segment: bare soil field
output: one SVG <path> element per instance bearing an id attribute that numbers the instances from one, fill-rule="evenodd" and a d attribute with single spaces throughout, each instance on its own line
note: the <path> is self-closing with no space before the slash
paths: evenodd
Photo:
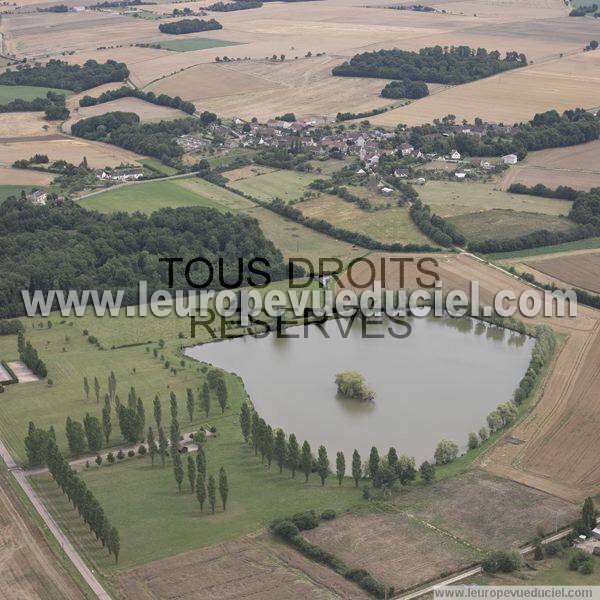
<path id="1" fill-rule="evenodd" d="M 477 470 L 435 483 L 430 488 L 424 487 L 416 488 L 405 494 L 399 495 L 394 501 L 399 508 L 408 511 L 416 517 L 442 530 L 485 550 L 518 547 L 536 537 L 538 527 L 549 533 L 569 523 L 578 516 L 579 509 L 577 505 L 515 482 L 489 475 L 483 471 Z"/>
<path id="2" fill-rule="evenodd" d="M 600 312 L 579 304 L 577 317 L 550 317 L 522 318 L 528 324 L 547 324 L 566 336 L 564 344 L 555 357 L 535 408 L 504 437 L 482 460 L 481 465 L 491 472 L 568 500 L 578 502 L 588 495 L 597 495 L 600 491 L 600 437 L 596 435 L 598 390 L 600 386 Z M 490 304 L 498 290 L 511 289 L 518 295 L 531 288 L 506 272 L 488 265 L 466 254 L 430 256 L 440 264 L 435 270 L 443 281 L 445 290 L 462 289 L 469 294 L 470 280 L 479 280 L 481 303 Z M 385 281 L 390 290 L 401 286 L 398 265 L 388 264 Z M 408 264 L 403 285 L 416 290 L 418 273 L 414 264 Z M 356 280 L 368 280 L 370 272 L 366 264 L 361 273 L 357 265 Z M 381 278 L 380 269 L 376 262 L 376 277 Z M 432 278 L 421 275 L 426 285 Z M 522 443 L 511 443 L 515 438 Z M 415 259 L 423 256 L 411 255 Z"/>
<path id="3" fill-rule="evenodd" d="M 182 600 L 203 599 L 209 597 L 222 599 L 267 600 L 314 598 L 320 600 L 361 600 L 369 598 L 368 594 L 330 569 L 307 559 L 290 547 L 262 536 L 239 540 L 171 557 L 119 574 L 118 587 L 124 598 L 134 600 L 158 600 L 172 596 L 175 581 L 177 586 L 177 598 Z"/>
<path id="4" fill-rule="evenodd" d="M 596 141 L 581 145 L 537 151 L 529 154 L 524 162 L 511 168 L 505 172 L 502 181 L 502 188 L 507 189 L 512 183 L 520 183 L 531 186 L 541 183 L 551 188 L 555 188 L 561 185 L 569 186 L 575 189 L 587 191 L 593 187 L 600 187 L 600 141 Z"/>
<path id="5" fill-rule="evenodd" d="M 117 166 L 123 163 L 134 163 L 142 158 L 141 156 L 129 151 L 107 144 L 63 136 L 56 136 L 47 139 L 41 138 L 36 140 L 0 142 L 0 166 L 9 167 L 16 159 L 27 159 L 38 152 L 48 155 L 50 161 L 65 160 L 74 164 L 79 164 L 85 155 L 90 166 L 94 168 L 102 168 L 106 166 Z"/>
<path id="6" fill-rule="evenodd" d="M 79 600 L 85 598 L 81 592 L 53 555 L 44 538 L 33 524 L 9 485 L 4 464 L 0 472 L 0 530 L 2 534 L 0 542 L 0 578 L 1 583 L 0 597 L 23 600 Z"/>
<path id="7" fill-rule="evenodd" d="M 536 260 L 526 262 L 526 264 L 543 273 L 571 285 L 580 287 L 600 294 L 600 253 L 589 253 L 555 257 Z"/>
<path id="8" fill-rule="evenodd" d="M 455 87 L 369 119 L 374 125 L 393 126 L 402 123 L 413 125 L 427 123 L 451 113 L 456 115 L 458 121 L 465 119 L 472 123 L 476 116 L 488 121 L 511 123 L 529 120 L 537 112 L 555 109 L 560 112 L 575 107 L 597 108 L 600 95 L 600 54 L 589 52 L 533 65 L 467 84 Z"/>
<path id="9" fill-rule="evenodd" d="M 26 185 L 43 186 L 52 182 L 53 175 L 38 171 L 19 169 L 15 169 L 7 167 L 0 167 L 0 185 Z"/>
<path id="10" fill-rule="evenodd" d="M 45 121 L 43 112 L 20 112 L 18 113 L 0 113 L 0 143 L 8 137 L 21 137 L 51 135 L 57 133 L 58 126 L 56 121 Z"/>
<path id="11" fill-rule="evenodd" d="M 162 120 L 170 120 L 187 117 L 188 115 L 182 111 L 168 107 L 156 105 L 137 98 L 121 98 L 112 101 L 92 106 L 75 108 L 71 113 L 69 120 L 64 123 L 63 128 L 66 131 L 70 131 L 71 126 L 78 121 L 87 118 L 104 114 L 108 112 L 116 111 L 133 112 L 137 114 L 142 122 L 156 122 Z"/>
<path id="12" fill-rule="evenodd" d="M 387 512 L 382 514 L 347 515 L 303 533 L 309 541 L 329 551 L 352 567 L 366 569 L 376 578 L 388 585 L 393 585 L 397 591 L 405 590 L 439 577 L 442 573 L 450 573 L 467 567 L 481 559 L 476 550 L 458 542 L 449 536 L 442 535 L 434 529 L 405 514 Z"/>

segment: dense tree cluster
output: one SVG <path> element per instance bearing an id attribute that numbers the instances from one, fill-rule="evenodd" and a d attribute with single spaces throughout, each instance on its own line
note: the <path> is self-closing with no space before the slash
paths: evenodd
<path id="1" fill-rule="evenodd" d="M 205 124 L 199 119 L 186 118 L 170 121 L 161 121 L 157 123 L 141 123 L 139 117 L 134 113 L 117 111 L 81 120 L 74 124 L 71 129 L 71 134 L 88 139 L 107 142 L 126 149 L 150 156 L 156 157 L 168 163 L 181 157 L 183 153 L 182 147 L 175 142 L 177 137 L 199 130 Z"/>
<path id="2" fill-rule="evenodd" d="M 72 64 L 56 59 L 52 59 L 44 65 L 22 65 L 15 71 L 8 69 L 0 75 L 0 85 L 20 85 L 50 87 L 70 90 L 78 92 L 98 86 L 105 83 L 123 81 L 130 75 L 125 63 L 119 63 L 113 60 L 109 60 L 104 63 L 99 63 L 94 60 L 88 60 L 82 65 Z"/>
<path id="3" fill-rule="evenodd" d="M 152 92 L 145 92 L 139 89 L 134 89 L 123 85 L 121 88 L 104 92 L 97 97 L 85 96 L 79 101 L 79 105 L 82 107 L 95 105 L 126 97 L 134 97 L 156 105 L 168 107 L 181 110 L 189 114 L 194 114 L 195 110 L 195 106 L 192 102 L 184 101 L 178 96 L 172 97 L 166 94 L 162 94 L 156 95 Z"/>
<path id="4" fill-rule="evenodd" d="M 225 3 L 220 1 L 212 4 L 206 7 L 206 10 L 221 12 L 226 12 L 258 8 L 263 7 L 263 2 L 260 0 L 234 0 L 234 1 Z"/>
<path id="5" fill-rule="evenodd" d="M 373 51 L 355 55 L 351 60 L 334 68 L 332 74 L 339 76 L 366 77 L 418 81 L 447 84 L 461 84 L 527 65 L 526 55 L 508 51 L 503 59 L 498 51 L 489 52 L 483 48 L 474 49 L 468 46 L 446 47 L 436 46 L 424 48 L 417 52 L 406 51 L 398 49 Z"/>
<path id="6" fill-rule="evenodd" d="M 45 8 L 37 8 L 38 12 L 65 13 L 69 11 L 69 7 L 63 4 L 58 4 L 60 5 L 56 5 Z"/>
<path id="7" fill-rule="evenodd" d="M 569 216 L 572 220 L 581 225 L 593 227 L 595 235 L 600 232 L 600 188 L 593 188 L 588 192 L 579 193 L 572 206 Z"/>
<path id="8" fill-rule="evenodd" d="M 349 120 L 364 119 L 381 114 L 389 110 L 385 107 L 383 108 L 377 108 L 367 111 L 357 113 L 349 112 L 338 112 L 336 116 L 336 121 L 341 122 Z"/>
<path id="9" fill-rule="evenodd" d="M 381 91 L 381 96 L 385 98 L 402 99 L 400 98 L 417 99 L 429 96 L 429 90 L 426 83 L 419 81 L 402 80 L 389 82 Z"/>
<path id="10" fill-rule="evenodd" d="M 11 112 L 32 112 L 45 111 L 52 108 L 54 105 L 65 106 L 65 96 L 62 94 L 57 94 L 51 91 L 48 91 L 45 97 L 36 98 L 32 100 L 15 99 L 8 103 L 0 106 L 0 113 Z"/>
<path id="11" fill-rule="evenodd" d="M 572 9 L 569 14 L 570 17 L 580 17 L 585 16 L 588 14 L 594 14 L 598 12 L 598 4 L 583 5 Z"/>
<path id="12" fill-rule="evenodd" d="M 222 25 L 214 19 L 207 20 L 195 19 L 183 19 L 183 20 L 167 23 L 159 24 L 159 32 L 177 35 L 197 32 L 222 29 Z"/>
<path id="13" fill-rule="evenodd" d="M 245 285 L 250 277 L 246 260 L 239 270 L 240 257 L 263 257 L 271 264 L 266 269 L 274 280 L 285 277 L 286 271 L 281 254 L 264 236 L 256 220 L 244 214 L 223 214 L 213 209 L 201 207 L 162 209 L 150 215 L 120 213 L 105 215 L 86 210 L 68 201 L 62 206 L 34 206 L 23 200 L 9 199 L 0 206 L 0 236 L 2 243 L 0 270 L 5 274 L 0 283 L 0 316 L 9 317 L 23 314 L 21 290 L 75 289 L 79 292 L 86 289 L 112 290 L 124 289 L 124 304 L 136 303 L 138 281 L 147 280 L 149 293 L 168 286 L 168 270 L 165 262 L 159 262 L 160 257 L 182 257 L 185 262 L 202 256 L 212 264 L 214 278 L 208 285 L 212 290 L 221 286 L 216 276 L 221 273 L 228 284 Z M 199 284 L 206 282 L 209 271 L 206 265 L 195 263 L 190 272 L 190 278 Z M 174 268 L 174 288 L 189 289 L 182 269 Z"/>
<path id="14" fill-rule="evenodd" d="M 268 166 L 279 169 L 298 170 L 302 170 L 309 156 L 299 153 L 299 146 L 291 150 L 291 152 L 286 149 L 280 148 L 270 148 L 263 150 L 256 155 L 255 162 L 261 165 Z M 300 138 L 298 138 L 298 146 L 300 143 Z"/>

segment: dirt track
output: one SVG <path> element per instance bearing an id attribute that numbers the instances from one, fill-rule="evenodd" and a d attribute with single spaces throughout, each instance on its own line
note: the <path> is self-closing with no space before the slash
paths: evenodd
<path id="1" fill-rule="evenodd" d="M 531 325 L 548 324 L 565 337 L 564 343 L 554 360 L 537 404 L 528 416 L 510 431 L 510 435 L 521 441 L 518 445 L 501 440 L 482 460 L 482 466 L 494 473 L 572 501 L 578 501 L 588 495 L 600 493 L 600 437 L 598 433 L 598 406 L 600 399 L 600 312 L 580 305 L 577 316 L 572 318 L 542 317 L 523 319 Z M 480 281 L 482 303 L 490 303 L 495 292 L 509 288 L 518 294 L 531 288 L 515 278 L 466 254 L 435 257 L 440 263 L 436 269 L 444 283 L 444 290 L 462 289 L 468 292 L 470 279 Z M 406 269 L 405 287 L 413 289 L 417 287 L 415 267 Z M 387 283 L 390 290 L 399 285 L 396 266 L 388 269 Z M 356 267 L 356 279 L 360 279 L 360 269 Z M 363 282 L 367 272 L 366 266 L 362 276 Z M 431 277 L 425 277 L 427 283 Z"/>
<path id="2" fill-rule="evenodd" d="M 10 488 L 6 479 L 7 475 L 3 472 L 0 477 L 0 598 L 27 600 L 78 600 L 84 597 L 70 577 L 62 568 L 39 532 L 31 523 L 19 501 Z"/>

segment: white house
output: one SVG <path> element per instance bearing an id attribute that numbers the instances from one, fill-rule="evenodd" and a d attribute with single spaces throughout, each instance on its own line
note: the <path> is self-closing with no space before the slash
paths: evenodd
<path id="1" fill-rule="evenodd" d="M 404 143 L 400 145 L 400 149 L 402 156 L 407 156 L 413 153 L 414 149 L 414 148 L 411 144 L 407 143 Z"/>
<path id="2" fill-rule="evenodd" d="M 27 199 L 33 204 L 38 206 L 46 204 L 48 195 L 45 191 L 41 190 L 37 190 L 27 195 Z"/>
<path id="3" fill-rule="evenodd" d="M 392 189 L 388 187 L 383 187 L 380 189 L 380 193 L 385 196 L 389 196 L 393 193 L 393 189 Z"/>
<path id="4" fill-rule="evenodd" d="M 118 168 L 111 170 L 103 170 L 100 176 L 100 179 L 114 181 L 127 181 L 140 179 L 143 175 L 143 167 L 127 167 L 125 168 Z"/>
<path id="5" fill-rule="evenodd" d="M 356 171 L 356 174 L 362 177 L 366 175 L 366 171 L 364 169 L 360 168 L 360 169 Z"/>
<path id="6" fill-rule="evenodd" d="M 450 159 L 453 160 L 460 160 L 461 156 L 461 154 L 456 150 L 452 150 L 452 151 L 450 154 Z"/>
<path id="7" fill-rule="evenodd" d="M 509 165 L 513 165 L 517 163 L 518 159 L 517 155 L 513 154 L 509 154 L 502 157 L 503 163 Z"/>
<path id="8" fill-rule="evenodd" d="M 460 179 L 464 179 L 466 177 L 467 173 L 464 171 L 456 171 L 454 174 L 456 178 Z"/>

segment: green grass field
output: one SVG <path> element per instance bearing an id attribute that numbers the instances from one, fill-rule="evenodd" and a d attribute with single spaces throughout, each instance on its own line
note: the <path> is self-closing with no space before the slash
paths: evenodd
<path id="1" fill-rule="evenodd" d="M 560 231 L 569 231 L 576 225 L 565 217 L 561 217 L 534 213 L 518 212 L 510 210 L 493 209 L 485 211 L 456 216 L 448 219 L 468 240 L 496 240 L 513 238 L 539 230 Z"/>
<path id="2" fill-rule="evenodd" d="M 372 211 L 367 211 L 360 209 L 354 204 L 343 200 L 336 196 L 322 194 L 319 198 L 299 203 L 297 207 L 307 216 L 326 220 L 338 227 L 365 234 L 376 240 L 386 243 L 392 242 L 429 244 L 434 245 L 427 237 L 422 234 L 413 222 L 406 207 L 394 207 Z"/>
<path id="3" fill-rule="evenodd" d="M 199 38 L 194 38 L 176 39 L 160 42 L 160 48 L 168 50 L 182 52 L 194 51 L 219 47 L 225 47 L 229 46 L 240 45 L 240 42 L 234 42 L 209 38 L 197 37 Z"/>
<path id="4" fill-rule="evenodd" d="M 5 104 L 16 99 L 21 99 L 29 101 L 41 97 L 45 97 L 48 91 L 50 91 L 68 96 L 72 94 L 72 91 L 55 88 L 31 86 L 20 86 L 0 85 L 0 104 Z"/>
<path id="5" fill-rule="evenodd" d="M 172 167 L 166 165 L 157 159 L 155 158 L 145 158 L 139 161 L 139 162 L 150 171 L 157 174 L 165 176 L 170 176 L 175 175 L 179 172 Z"/>
<path id="6" fill-rule="evenodd" d="M 236 181 L 230 182 L 230 186 L 245 193 L 264 201 L 269 201 L 275 198 L 279 198 L 287 202 L 298 199 L 303 195 L 305 191 L 309 190 L 308 185 L 320 176 L 317 174 L 305 173 L 294 171 L 279 170 L 260 175 L 257 175 Z"/>
<path id="7" fill-rule="evenodd" d="M 3 185 L 0 185 L 0 204 L 6 200 L 10 196 L 20 196 L 22 190 L 29 192 L 36 188 L 41 186 L 25 185 L 14 185 L 7 184 Z"/>
<path id="8" fill-rule="evenodd" d="M 496 209 L 503 209 L 533 213 L 540 213 L 550 215 L 568 215 L 572 203 L 567 201 L 543 198 L 526 195 L 513 194 L 495 189 L 489 184 L 481 183 L 434 181 L 430 181 L 418 188 L 419 195 L 422 201 L 430 206 L 434 212 L 443 217 L 451 217 L 481 211 Z"/>
<path id="9" fill-rule="evenodd" d="M 137 211 L 148 214 L 165 207 L 201 206 L 214 208 L 220 211 L 225 211 L 223 206 L 186 188 L 184 184 L 187 179 L 177 180 L 151 181 L 122 187 L 97 194 L 84 199 L 79 202 L 83 207 L 105 213 L 109 213 L 118 211 L 131 212 Z"/>

